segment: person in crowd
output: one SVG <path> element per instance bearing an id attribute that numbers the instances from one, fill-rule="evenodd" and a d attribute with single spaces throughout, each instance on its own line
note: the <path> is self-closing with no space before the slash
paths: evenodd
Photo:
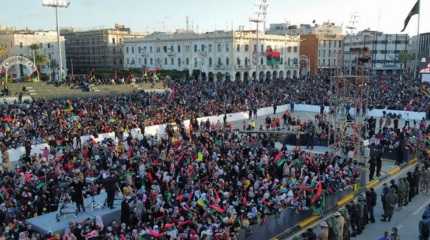
<path id="1" fill-rule="evenodd" d="M 73 181 L 72 185 L 71 183 L 72 191 L 71 197 L 73 202 L 75 202 L 76 206 L 76 214 L 80 213 L 81 212 L 85 212 L 84 199 L 83 191 L 84 189 L 84 184 L 82 176 L 76 175 L 73 180 Z"/>
<path id="2" fill-rule="evenodd" d="M 373 223 L 375 222 L 374 213 L 374 208 L 376 207 L 377 201 L 377 195 L 374 189 L 375 188 L 370 188 L 370 189 L 366 191 L 366 201 L 368 213 L 367 215 L 370 222 Z"/>
<path id="3" fill-rule="evenodd" d="M 425 211 L 419 223 L 418 229 L 419 235 L 419 240 L 428 240 L 430 237 L 430 214 L 425 213 L 428 211 Z"/>

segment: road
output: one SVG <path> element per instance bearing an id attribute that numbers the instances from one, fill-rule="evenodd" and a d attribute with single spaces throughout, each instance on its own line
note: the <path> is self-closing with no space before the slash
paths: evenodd
<path id="1" fill-rule="evenodd" d="M 383 212 L 382 205 L 380 200 L 380 196 L 382 188 L 377 189 L 378 196 L 378 200 L 377 207 L 375 210 L 375 218 L 376 222 L 373 224 L 367 225 L 365 229 L 362 234 L 352 239 L 355 240 L 375 240 L 379 237 L 383 235 L 384 231 L 390 231 L 394 227 L 398 227 L 400 235 L 400 239 L 411 240 L 418 239 L 418 224 L 425 209 L 430 203 L 429 195 L 421 194 L 414 198 L 407 206 L 400 208 L 396 209 L 392 218 L 391 222 L 381 222 L 380 220 Z M 404 177 L 407 171 L 405 171 L 399 176 Z"/>

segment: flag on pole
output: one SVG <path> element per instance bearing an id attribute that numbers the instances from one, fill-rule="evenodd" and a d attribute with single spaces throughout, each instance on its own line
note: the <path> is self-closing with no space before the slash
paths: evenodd
<path id="1" fill-rule="evenodd" d="M 404 26 L 402 30 L 400 31 L 403 32 L 404 32 L 407 27 L 408 24 L 412 16 L 416 15 L 414 14 L 419 14 L 419 10 L 420 0 L 417 0 L 417 1 L 414 6 L 409 13 L 404 22 Z"/>

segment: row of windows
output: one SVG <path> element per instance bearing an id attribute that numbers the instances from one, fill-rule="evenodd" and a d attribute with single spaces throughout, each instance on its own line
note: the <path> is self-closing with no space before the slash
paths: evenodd
<path id="1" fill-rule="evenodd" d="M 342 51 L 341 50 L 335 51 L 337 50 L 328 50 L 327 53 L 327 57 L 335 56 L 336 58 L 337 54 L 342 54 Z M 326 57 L 326 50 L 320 50 L 319 53 L 320 56 L 325 57 Z"/>
<path id="2" fill-rule="evenodd" d="M 335 47 L 341 48 L 342 44 L 342 41 L 340 40 L 321 40 L 320 42 L 320 46 L 323 47 L 327 47 L 328 45 L 328 48 L 337 48 Z"/>
<path id="3" fill-rule="evenodd" d="M 229 66 L 230 64 L 230 59 L 226 58 L 224 62 L 221 58 L 218 58 L 216 62 L 217 66 Z M 182 64 L 185 64 L 185 66 L 189 66 L 190 62 L 189 58 L 186 58 L 184 62 L 181 58 L 178 58 L 176 62 L 176 63 L 180 68 Z M 164 58 L 164 65 L 175 65 L 175 59 L 173 58 L 167 59 L 169 58 Z M 290 59 L 289 57 L 286 63 L 289 66 L 293 65 L 291 64 L 297 65 L 298 63 L 298 59 L 296 58 Z M 148 58 L 143 58 L 143 63 L 141 58 L 138 59 L 138 64 L 141 65 L 139 64 L 147 65 L 148 63 Z M 251 62 L 249 58 L 245 57 L 243 61 L 244 66 L 248 66 L 252 63 Z M 127 58 L 126 60 L 127 64 L 132 65 L 136 64 L 135 60 Z M 208 58 L 208 66 L 210 67 L 214 66 L 214 62 L 212 58 Z M 238 58 L 236 60 L 236 65 L 241 66 L 242 64 L 242 59 Z M 198 67 L 199 62 L 197 58 L 194 58 L 194 67 Z M 154 60 L 153 58 L 149 58 L 149 64 L 152 65 L 154 64 Z M 155 59 L 155 64 L 161 64 L 161 62 L 159 58 Z M 264 65 L 264 58 L 260 58 L 260 65 Z M 280 64 L 284 64 L 283 58 L 280 59 Z M 201 64 L 204 62 L 200 62 Z"/>
<path id="4" fill-rule="evenodd" d="M 389 41 L 386 40 L 382 41 L 364 41 L 346 42 L 344 44 L 345 46 L 349 46 L 366 45 L 385 45 L 389 44 L 402 45 L 407 45 L 408 43 L 408 41 L 407 40 L 403 41 L 401 40 L 393 41 Z"/>
<path id="5" fill-rule="evenodd" d="M 320 59 L 319 64 L 320 66 L 336 66 L 337 61 L 335 60 L 337 59 L 333 59 L 333 61 L 330 60 L 332 59 L 328 59 L 328 60 L 326 63 L 326 59 L 324 59 L 321 61 Z M 325 64 L 327 63 L 327 65 Z"/>
<path id="6" fill-rule="evenodd" d="M 158 53 L 161 52 L 168 53 L 172 53 L 176 52 L 181 53 L 182 49 L 180 45 L 175 46 L 171 45 L 173 46 L 168 46 L 158 47 L 154 50 Z M 139 54 L 143 52 L 146 53 L 148 50 L 151 54 L 153 52 L 153 48 L 151 45 L 148 49 L 147 46 L 142 47 L 140 46 L 136 47 L 132 46 L 132 47 L 126 46 L 126 53 L 129 54 L 129 53 L 134 54 L 136 49 Z M 213 45 L 211 44 L 206 45 L 202 43 L 200 46 L 195 44 L 193 47 L 193 51 L 196 52 L 200 51 L 205 52 L 205 51 L 212 52 L 213 50 Z M 249 52 L 249 44 L 244 45 L 236 44 L 236 51 L 238 52 L 242 51 Z M 225 49 L 225 53 L 230 51 L 229 45 L 225 43 L 224 49 L 221 44 L 217 44 L 216 48 L 217 52 L 221 52 Z M 297 53 L 298 51 L 298 46 L 290 47 L 292 46 L 286 48 L 288 53 L 292 52 Z M 185 46 L 185 51 L 188 52 L 190 51 L 190 45 Z M 254 53 L 257 49 L 257 44 L 254 44 Z M 261 45 L 261 52 L 264 52 L 264 45 Z M 266 46 L 269 47 L 271 46 Z"/>
<path id="7" fill-rule="evenodd" d="M 39 48 L 43 48 L 44 46 L 44 44 L 42 43 L 37 44 L 39 45 Z M 51 48 L 52 44 L 51 46 L 51 43 L 47 43 L 46 46 L 47 48 Z M 21 48 L 25 47 L 23 46 L 23 42 L 20 42 L 19 45 L 20 49 Z"/>

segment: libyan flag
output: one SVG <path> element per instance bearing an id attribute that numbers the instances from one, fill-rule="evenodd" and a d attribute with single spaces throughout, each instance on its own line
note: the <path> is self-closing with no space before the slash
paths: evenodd
<path id="1" fill-rule="evenodd" d="M 402 30 L 400 31 L 403 32 L 404 32 L 407 27 L 408 24 L 412 16 L 416 15 L 414 14 L 419 14 L 420 12 L 420 0 L 417 0 L 417 1 L 409 13 L 404 22 L 404 26 Z"/>

